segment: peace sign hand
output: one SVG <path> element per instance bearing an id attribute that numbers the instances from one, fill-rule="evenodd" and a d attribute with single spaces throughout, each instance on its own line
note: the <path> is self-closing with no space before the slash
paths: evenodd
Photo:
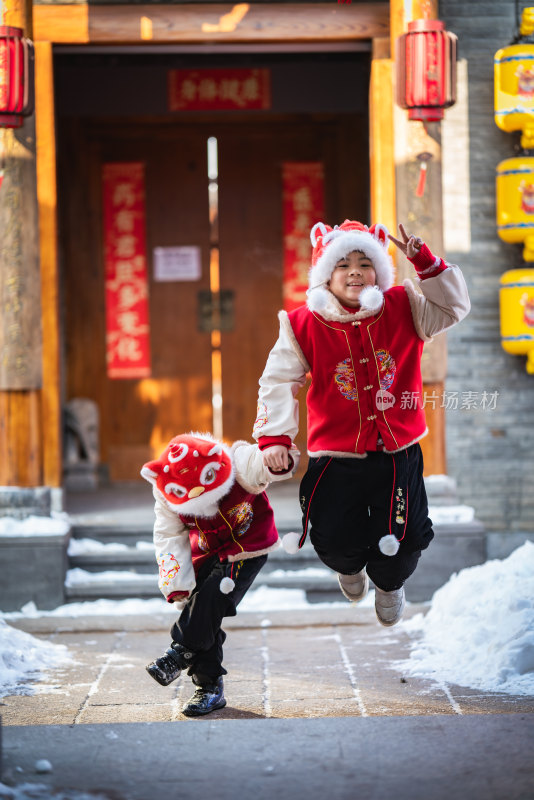
<path id="1" fill-rule="evenodd" d="M 388 238 L 409 258 L 414 258 L 421 248 L 423 244 L 423 240 L 419 237 L 407 234 L 402 223 L 399 223 L 399 229 L 403 238 L 403 242 L 388 234 Z"/>

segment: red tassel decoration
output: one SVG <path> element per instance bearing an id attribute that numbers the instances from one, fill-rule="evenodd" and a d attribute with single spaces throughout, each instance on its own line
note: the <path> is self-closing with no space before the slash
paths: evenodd
<path id="1" fill-rule="evenodd" d="M 420 167 L 419 178 L 415 194 L 418 198 L 422 198 L 424 194 L 426 184 L 426 180 L 428 164 L 432 157 L 432 153 L 424 152 L 418 155 L 417 158 L 420 162 Z"/>
<path id="2" fill-rule="evenodd" d="M 427 167 L 427 163 L 422 163 L 420 169 L 419 176 L 419 180 L 417 186 L 415 194 L 419 198 L 423 197 L 425 188 L 426 181 Z"/>

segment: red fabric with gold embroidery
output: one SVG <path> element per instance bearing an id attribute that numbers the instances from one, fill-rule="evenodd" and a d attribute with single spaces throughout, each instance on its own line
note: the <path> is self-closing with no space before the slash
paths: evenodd
<path id="1" fill-rule="evenodd" d="M 387 451 L 397 451 L 422 438 L 426 431 L 426 422 L 423 407 L 422 379 L 420 366 L 423 344 L 415 329 L 408 297 L 403 286 L 395 286 L 384 294 L 384 305 L 378 313 L 355 323 L 328 321 L 304 306 L 292 312 L 288 316 L 296 338 L 309 365 L 313 379 L 307 396 L 308 418 L 308 451 L 311 455 L 331 452 L 364 454 L 367 450 L 376 450 L 379 434 Z"/>
<path id="2" fill-rule="evenodd" d="M 278 541 L 278 532 L 275 526 L 273 511 L 265 493 L 255 494 L 248 492 L 236 482 L 230 491 L 220 502 L 217 514 L 210 518 L 179 515 L 182 522 L 188 528 L 193 564 L 196 573 L 205 560 L 217 555 L 222 562 L 227 559 L 231 561 L 246 557 L 247 552 L 252 556 L 273 546 Z"/>

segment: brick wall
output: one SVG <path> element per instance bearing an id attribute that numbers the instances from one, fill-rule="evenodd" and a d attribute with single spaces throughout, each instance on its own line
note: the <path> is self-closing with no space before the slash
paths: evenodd
<path id="1" fill-rule="evenodd" d="M 515 0 L 484 1 L 440 0 L 439 16 L 459 38 L 459 56 L 467 62 L 468 116 L 452 117 L 444 125 L 444 162 L 446 191 L 458 191 L 459 185 L 470 202 L 469 217 L 467 221 L 450 209 L 445 214 L 447 233 L 456 223 L 461 237 L 446 236 L 447 259 L 462 266 L 470 291 L 473 306 L 470 316 L 448 334 L 449 365 L 446 392 L 477 392 L 478 407 L 474 409 L 459 408 L 447 410 L 447 439 L 448 473 L 457 480 L 459 500 L 475 507 L 477 517 L 483 521 L 488 531 L 534 533 L 534 377 L 525 372 L 525 357 L 507 355 L 500 346 L 499 317 L 499 277 L 508 269 L 523 266 L 520 246 L 502 243 L 496 234 L 495 211 L 495 168 L 500 161 L 513 156 L 521 135 L 501 132 L 493 122 L 493 55 L 499 48 L 510 44 L 516 31 Z M 465 133 L 461 135 L 466 123 L 469 137 L 466 174 L 453 172 L 465 148 Z M 499 392 L 494 410 L 480 408 L 483 391 L 490 393 Z"/>

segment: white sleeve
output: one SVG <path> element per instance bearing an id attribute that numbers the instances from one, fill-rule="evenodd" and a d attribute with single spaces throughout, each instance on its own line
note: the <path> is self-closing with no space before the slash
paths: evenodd
<path id="1" fill-rule="evenodd" d="M 263 436 L 274 436 L 287 435 L 293 441 L 298 431 L 299 415 L 299 408 L 296 396 L 299 390 L 305 383 L 309 368 L 292 331 L 286 312 L 281 312 L 279 337 L 268 357 L 264 372 L 259 381 L 258 414 L 253 430 L 253 436 L 256 440 Z"/>
<path id="2" fill-rule="evenodd" d="M 291 448 L 290 453 L 293 460 L 293 469 L 287 473 L 281 474 L 273 473 L 264 465 L 262 454 L 257 445 L 238 440 L 232 447 L 237 482 L 248 491 L 255 494 L 263 492 L 271 482 L 291 478 L 299 463 L 300 453 L 296 448 Z"/>
<path id="3" fill-rule="evenodd" d="M 404 283 L 410 302 L 413 320 L 419 336 L 424 340 L 428 340 L 437 334 L 448 329 L 468 315 L 471 306 L 466 285 L 462 272 L 457 266 L 447 265 L 446 269 L 434 277 L 419 281 L 419 285 L 423 294 L 418 293 L 409 280 Z"/>
<path id="4" fill-rule="evenodd" d="M 159 579 L 158 584 L 161 591 L 166 598 L 175 591 L 186 591 L 191 593 L 196 583 L 192 560 L 188 529 L 182 523 L 178 515 L 166 507 L 160 499 L 156 497 L 155 510 L 156 519 L 154 524 L 153 535 L 156 557 L 159 567 Z"/>

